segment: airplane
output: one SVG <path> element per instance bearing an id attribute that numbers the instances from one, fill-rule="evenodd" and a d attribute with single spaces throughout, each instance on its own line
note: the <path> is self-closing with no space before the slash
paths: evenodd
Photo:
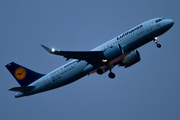
<path id="1" fill-rule="evenodd" d="M 97 47 L 90 51 L 69 51 L 57 50 L 53 48 L 52 49 L 43 45 L 40 45 L 50 53 L 55 55 L 59 55 L 64 57 L 68 60 L 73 58 L 73 60 L 58 68 L 47 74 L 41 74 L 33 71 L 14 62 L 7 64 L 6 67 L 20 85 L 22 87 L 14 87 L 8 90 L 18 92 L 14 97 L 17 98 L 25 96 L 29 96 L 35 94 L 58 88 L 71 83 L 85 76 L 96 72 L 97 74 L 101 75 L 106 72 L 109 71 L 108 77 L 112 79 L 115 78 L 115 74 L 111 70 L 117 65 L 122 67 L 127 68 L 135 64 L 141 60 L 140 54 L 136 49 L 142 46 L 151 41 L 154 41 L 157 47 L 160 48 L 161 44 L 158 43 L 157 38 L 169 30 L 173 25 L 174 21 L 170 19 L 156 18 L 150 20 L 146 21 L 127 31 L 123 33 L 103 44 Z"/>

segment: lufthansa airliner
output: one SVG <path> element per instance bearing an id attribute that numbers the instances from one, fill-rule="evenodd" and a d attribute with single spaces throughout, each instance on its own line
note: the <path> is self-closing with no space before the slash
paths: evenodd
<path id="1" fill-rule="evenodd" d="M 113 67 L 117 65 L 127 68 L 133 65 L 141 60 L 139 52 L 136 49 L 142 46 L 151 41 L 154 41 L 157 47 L 160 48 L 161 44 L 158 43 L 157 38 L 161 35 L 168 31 L 174 24 L 173 20 L 169 19 L 157 18 L 153 18 L 155 19 L 148 20 L 121 34 L 101 45 L 97 47 L 90 51 L 69 51 L 57 50 L 53 48 L 52 49 L 43 45 L 41 46 L 51 54 L 59 55 L 64 57 L 68 60 L 73 58 L 73 60 L 47 74 L 41 74 L 33 71 L 14 62 L 7 64 L 6 67 L 14 77 L 20 85 L 22 87 L 14 87 L 8 90 L 18 92 L 15 96 L 16 98 L 26 96 L 32 95 L 38 93 L 43 92 L 57 88 L 66 85 L 75 81 L 89 74 L 96 73 L 101 75 L 106 72 L 109 71 L 108 77 L 112 79 L 115 78 L 115 74 L 112 71 Z"/>

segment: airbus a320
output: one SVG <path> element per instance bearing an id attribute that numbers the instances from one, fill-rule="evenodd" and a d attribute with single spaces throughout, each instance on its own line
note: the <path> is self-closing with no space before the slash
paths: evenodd
<path id="1" fill-rule="evenodd" d="M 116 77 L 112 70 L 116 65 L 121 66 L 126 68 L 131 66 L 140 61 L 140 54 L 136 49 L 142 46 L 151 41 L 154 41 L 157 47 L 160 48 L 161 44 L 158 43 L 157 38 L 161 35 L 168 31 L 173 25 L 174 21 L 170 19 L 155 18 L 144 22 L 129 30 L 99 46 L 90 51 L 69 51 L 57 50 L 53 48 L 52 49 L 43 45 L 41 46 L 50 53 L 56 55 L 64 56 L 67 60 L 71 59 L 75 59 L 47 74 L 42 74 L 35 72 L 16 63 L 12 62 L 6 65 L 6 67 L 14 77 L 20 85 L 20 87 L 14 87 L 8 90 L 18 92 L 15 96 L 15 98 L 32 95 L 38 93 L 44 92 L 50 90 L 66 85 L 75 81 L 85 76 L 96 72 L 97 74 L 101 75 L 106 72 L 109 71 L 108 77 L 112 79 Z"/>

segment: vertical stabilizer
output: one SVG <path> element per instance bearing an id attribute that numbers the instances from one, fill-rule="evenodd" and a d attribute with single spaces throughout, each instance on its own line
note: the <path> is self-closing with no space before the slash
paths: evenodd
<path id="1" fill-rule="evenodd" d="M 6 67 L 14 77 L 21 86 L 27 86 L 41 77 L 45 75 L 43 74 L 41 74 L 33 71 L 29 69 L 17 64 L 13 62 L 12 62 L 8 64 L 7 63 Z"/>

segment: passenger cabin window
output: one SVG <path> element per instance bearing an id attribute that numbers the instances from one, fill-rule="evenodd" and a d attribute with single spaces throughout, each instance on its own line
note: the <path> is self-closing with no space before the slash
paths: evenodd
<path id="1" fill-rule="evenodd" d="M 160 22 L 161 20 L 162 22 L 162 19 L 158 19 L 157 21 L 156 19 L 156 23 Z"/>

